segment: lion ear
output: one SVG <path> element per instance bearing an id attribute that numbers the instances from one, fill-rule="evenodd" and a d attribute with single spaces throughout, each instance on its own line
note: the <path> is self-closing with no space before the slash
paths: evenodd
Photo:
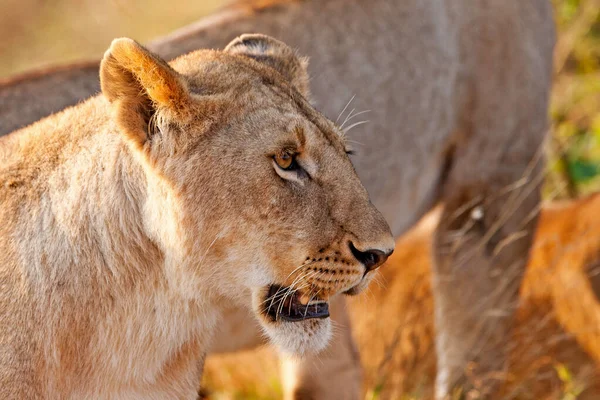
<path id="1" fill-rule="evenodd" d="M 258 34 L 244 34 L 230 42 L 224 51 L 234 54 L 244 55 L 269 66 L 277 71 L 297 89 L 304 97 L 309 97 L 308 82 L 308 59 L 304 57 L 299 57 L 294 50 L 284 43 L 266 35 Z"/>
<path id="2" fill-rule="evenodd" d="M 148 138 L 148 126 L 154 114 L 159 111 L 163 111 L 168 115 L 180 115 L 187 110 L 190 98 L 184 79 L 162 59 L 149 51 L 133 40 L 126 38 L 114 39 L 104 56 L 100 68 L 101 90 L 111 104 L 117 123 L 122 131 L 141 146 Z"/>

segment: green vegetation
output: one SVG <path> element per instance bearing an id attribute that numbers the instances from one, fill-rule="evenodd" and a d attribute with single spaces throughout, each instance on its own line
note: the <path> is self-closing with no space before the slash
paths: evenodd
<path id="1" fill-rule="evenodd" d="M 552 128 L 552 135 L 548 143 L 549 165 L 549 173 L 545 190 L 545 196 L 552 198 L 576 197 L 600 189 L 600 0 L 553 0 L 558 31 L 558 40 L 555 53 L 555 74 L 551 108 Z"/>
<path id="2" fill-rule="evenodd" d="M 576 400 L 583 390 L 582 386 L 573 378 L 571 371 L 563 364 L 555 365 L 555 369 L 559 377 L 563 384 L 563 392 L 560 400 Z"/>

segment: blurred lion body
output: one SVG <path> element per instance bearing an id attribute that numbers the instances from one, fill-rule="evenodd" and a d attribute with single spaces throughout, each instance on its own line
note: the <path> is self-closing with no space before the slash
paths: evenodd
<path id="1" fill-rule="evenodd" d="M 247 1 L 150 43 L 149 47 L 167 60 L 198 48 L 220 48 L 243 32 L 261 32 L 281 39 L 312 59 L 310 70 L 312 99 L 324 114 L 344 127 L 355 151 L 354 165 L 375 206 L 381 210 L 396 236 L 402 234 L 438 202 L 446 204 L 434 242 L 434 269 L 437 316 L 439 398 L 456 386 L 469 384 L 464 367 L 472 360 L 484 371 L 502 369 L 505 364 L 505 339 L 510 333 L 514 317 L 513 305 L 521 281 L 536 220 L 532 215 L 540 200 L 538 187 L 543 169 L 542 145 L 546 132 L 554 32 L 551 4 L 546 0 L 464 0 L 448 1 L 426 0 L 302 0 L 294 1 Z M 98 77 L 91 66 L 87 65 L 34 76 L 29 80 L 9 80 L 0 85 L 0 133 L 5 133 L 92 94 Z M 500 274 L 509 272 L 515 276 L 502 294 L 490 296 Z M 469 217 L 473 208 L 483 211 L 475 226 Z M 311 373 L 307 368 L 298 385 L 310 385 Z M 505 310 L 491 318 L 480 318 L 491 309 Z M 465 231 L 458 242 L 454 239 L 458 230 Z M 518 240 L 506 240 L 518 232 Z M 472 350 L 485 346 L 485 351 Z"/>
<path id="2" fill-rule="evenodd" d="M 600 291 L 598 285 L 598 260 L 600 256 L 600 194 L 579 200 L 546 205 L 543 209 L 521 292 L 514 339 L 510 347 L 510 366 L 505 387 L 497 398 L 540 399 L 562 398 L 565 393 L 577 393 L 579 399 L 596 399 L 600 394 Z M 431 242 L 439 211 L 427 216 L 414 228 L 397 241 L 395 253 L 381 270 L 380 285 L 374 285 L 364 297 L 350 300 L 349 307 L 353 335 L 359 348 L 365 376 L 365 391 L 379 393 L 381 399 L 415 398 L 432 399 L 436 368 L 434 341 L 433 301 L 431 283 Z M 264 396 L 274 396 L 273 388 L 264 382 L 277 374 L 277 363 L 273 353 L 266 348 L 255 352 L 209 356 L 205 371 L 205 385 L 214 390 L 260 393 Z M 329 385 L 340 390 L 347 382 L 330 377 L 314 374 L 314 386 Z M 347 348 L 337 348 L 327 358 L 346 357 Z M 257 371 L 251 367 L 258 360 L 267 370 Z M 560 377 L 566 370 L 571 378 Z"/>

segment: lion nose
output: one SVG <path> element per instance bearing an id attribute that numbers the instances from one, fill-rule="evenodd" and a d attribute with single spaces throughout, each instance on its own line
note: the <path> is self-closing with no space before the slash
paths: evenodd
<path id="1" fill-rule="evenodd" d="M 379 249 L 370 249 L 363 251 L 357 249 L 352 242 L 349 242 L 349 246 L 351 251 L 355 258 L 365 266 L 367 272 L 374 270 L 383 264 L 388 258 L 392 254 L 393 250 L 383 251 Z"/>

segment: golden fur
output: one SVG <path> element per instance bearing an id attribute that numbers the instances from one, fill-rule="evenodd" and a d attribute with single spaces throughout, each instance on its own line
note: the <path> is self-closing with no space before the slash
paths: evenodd
<path id="1" fill-rule="evenodd" d="M 546 205 L 543 209 L 521 292 L 514 340 L 510 348 L 510 364 L 506 383 L 497 399 L 546 399 L 565 398 L 574 394 L 580 399 L 596 399 L 600 394 L 600 289 L 597 278 L 600 255 L 600 193 L 580 200 Z M 381 399 L 415 398 L 432 399 L 436 367 L 434 342 L 430 247 L 434 228 L 440 213 L 435 212 L 425 218 L 412 230 L 397 241 L 395 253 L 383 267 L 377 281 L 381 284 L 371 286 L 368 293 L 351 301 L 349 307 L 351 318 L 340 327 L 340 339 L 349 331 L 349 321 L 360 352 L 367 394 L 377 392 Z M 277 363 L 272 352 L 266 348 L 258 351 L 210 356 L 206 364 L 205 383 L 212 390 L 245 393 L 259 393 L 266 397 L 273 396 L 274 388 L 267 383 L 277 378 Z M 355 347 L 339 339 L 340 344 L 325 355 L 327 360 L 348 360 L 343 368 L 335 369 L 327 368 L 313 373 L 302 388 L 298 388 L 297 398 L 302 398 L 302 392 L 312 388 L 310 399 L 334 398 L 331 393 L 344 393 L 348 382 L 344 375 L 351 367 Z M 253 337 L 250 330 L 235 332 L 235 340 Z M 229 316 L 228 324 L 244 325 L 244 318 Z M 473 396 L 482 391 L 481 382 L 474 382 Z M 228 334 L 222 334 L 216 344 L 229 341 Z M 313 370 L 321 369 L 319 361 L 314 361 Z M 265 366 L 259 371 L 250 366 L 258 364 Z"/>
<path id="2" fill-rule="evenodd" d="M 245 35 L 233 41 L 225 51 L 196 51 L 168 64 L 130 39 L 116 39 L 104 56 L 100 70 L 103 95 L 41 121 L 0 141 L 0 310 L 0 398 L 7 399 L 195 398 L 204 356 L 225 304 L 234 303 L 255 314 L 268 337 L 284 351 L 295 354 L 318 352 L 330 338 L 329 318 L 285 322 L 279 309 L 271 319 L 265 301 L 272 285 L 292 288 L 303 296 L 322 301 L 339 292 L 359 292 L 374 275 L 369 271 L 378 265 L 363 256 L 370 250 L 390 253 L 394 242 L 382 215 L 372 206 L 346 154 L 345 144 L 337 127 L 311 107 L 299 91 L 306 95 L 306 64 L 285 44 L 263 35 Z M 300 167 L 283 171 L 273 159 L 283 152 L 292 155 Z"/>
<path id="3" fill-rule="evenodd" d="M 515 316 L 515 302 L 526 264 L 540 200 L 538 187 L 544 171 L 541 150 L 547 128 L 547 105 L 550 88 L 554 27 L 549 0 L 458 0 L 441 2 L 434 0 L 330 0 L 274 1 L 250 0 L 179 30 L 148 45 L 166 60 L 199 48 L 220 48 L 242 32 L 260 32 L 277 37 L 311 57 L 312 98 L 325 115 L 344 126 L 354 151 L 353 163 L 375 206 L 381 211 L 397 237 L 440 201 L 445 204 L 434 246 L 434 279 L 440 398 L 455 387 L 467 383 L 465 366 L 476 363 L 481 374 L 506 367 L 506 348 Z M 0 84 L 0 114 L 0 133 L 33 121 L 61 104 L 72 104 L 93 93 L 96 72 L 74 67 L 70 74 L 65 70 L 27 82 Z"/>

